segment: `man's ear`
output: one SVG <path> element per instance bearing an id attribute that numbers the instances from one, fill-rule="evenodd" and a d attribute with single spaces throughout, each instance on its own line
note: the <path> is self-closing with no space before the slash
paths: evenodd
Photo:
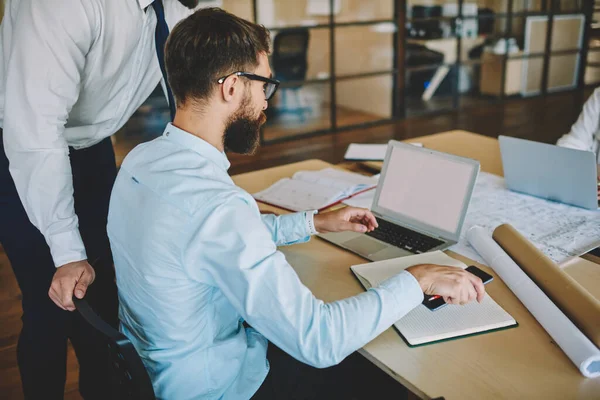
<path id="1" fill-rule="evenodd" d="M 225 102 L 230 102 L 234 100 L 236 96 L 238 91 L 240 91 L 242 87 L 242 83 L 239 77 L 235 75 L 231 75 L 223 82 L 221 90 L 222 97 Z"/>

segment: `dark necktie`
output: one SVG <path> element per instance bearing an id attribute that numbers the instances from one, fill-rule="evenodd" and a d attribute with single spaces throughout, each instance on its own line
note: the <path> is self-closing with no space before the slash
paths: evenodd
<path id="1" fill-rule="evenodd" d="M 157 55 L 160 67 L 166 86 L 171 118 L 171 122 L 174 118 L 176 109 L 174 99 L 168 82 L 164 59 L 164 50 L 167 38 L 169 34 L 169 29 L 165 19 L 165 14 L 162 0 L 156 0 L 152 3 L 157 19 L 157 23 L 155 33 L 155 42 Z"/>

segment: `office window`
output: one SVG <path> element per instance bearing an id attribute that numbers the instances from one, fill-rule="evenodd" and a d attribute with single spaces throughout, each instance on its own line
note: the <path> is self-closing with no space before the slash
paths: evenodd
<path id="1" fill-rule="evenodd" d="M 513 8 L 512 13 L 531 13 L 542 12 L 546 10 L 548 6 L 547 4 L 548 0 L 513 0 Z"/>
<path id="2" fill-rule="evenodd" d="M 392 21 L 394 17 L 394 0 L 379 0 L 375 1 L 355 0 L 341 0 L 338 12 L 334 13 L 335 23 L 349 23 L 369 21 L 376 21 L 387 20 Z"/>
<path id="3" fill-rule="evenodd" d="M 269 107 L 267 111 L 268 121 L 263 130 L 263 141 L 279 140 L 288 137 L 310 132 L 327 130 L 331 129 L 330 93 L 331 89 L 330 40 L 330 29 L 326 27 L 313 28 L 301 27 L 281 28 L 271 29 L 272 45 L 272 52 L 270 61 L 273 72 L 275 78 L 281 81 L 280 87 L 274 98 L 269 103 Z"/>
<path id="4" fill-rule="evenodd" d="M 394 0 L 380 0 L 374 3 L 356 0 L 334 0 L 332 9 L 330 0 L 303 0 L 292 2 L 285 0 L 256 0 L 257 21 L 270 29 L 273 40 L 273 50 L 271 62 L 275 77 L 282 82 L 279 92 L 271 102 L 267 113 L 269 119 L 263 130 L 263 141 L 267 143 L 301 135 L 376 121 L 391 119 L 394 90 L 396 23 L 394 19 Z M 301 38 L 308 34 L 308 41 Z M 335 43 L 330 43 L 333 36 Z"/>
<path id="5" fill-rule="evenodd" d="M 583 45 L 583 39 L 585 19 L 584 15 L 579 14 L 569 15 L 557 15 L 553 17 L 553 28 L 551 42 L 551 54 L 549 58 L 548 77 L 548 90 L 552 91 L 570 89 L 576 87 L 579 73 L 580 51 Z"/>
<path id="6" fill-rule="evenodd" d="M 253 8 L 253 0 L 220 0 L 216 5 L 233 14 L 237 16 L 245 19 L 250 21 L 254 21 Z M 210 4 L 215 3 L 213 0 L 206 4 Z M 200 2 L 200 6 L 202 6 L 202 2 Z"/>
<path id="7" fill-rule="evenodd" d="M 262 135 L 265 142 L 276 141 L 318 131 L 327 131 L 331 129 L 331 84 L 327 81 L 321 82 L 315 81 L 313 82 L 306 82 L 301 85 L 282 84 L 274 97 L 269 103 L 269 107 L 266 112 L 268 119 L 263 129 Z"/>
<path id="8" fill-rule="evenodd" d="M 486 17 L 495 16 L 498 14 L 502 14 L 507 13 L 508 4 L 508 0 L 484 0 L 470 1 L 466 0 L 463 4 L 463 15 L 471 17 L 474 16 L 488 16 Z M 519 1 L 517 0 L 513 0 L 513 3 Z M 514 3 L 513 6 L 514 9 Z"/>
<path id="9" fill-rule="evenodd" d="M 346 79 L 338 79 L 336 87 L 336 122 L 338 127 L 342 127 L 367 123 L 392 118 L 393 92 L 393 75 L 389 74 Z"/>
<path id="10" fill-rule="evenodd" d="M 570 53 L 572 54 L 551 55 L 549 59 L 548 91 L 553 91 L 571 89 L 576 86 L 579 72 L 579 65 L 580 53 Z"/>
<path id="11" fill-rule="evenodd" d="M 299 26 L 303 26 L 308 27 L 326 25 L 329 21 L 329 2 L 316 2 L 309 0 L 296 0 L 292 1 L 284 0 L 256 0 L 257 23 L 264 25 L 268 28 L 279 28 Z"/>
<path id="12" fill-rule="evenodd" d="M 536 95 L 542 92 L 542 82 L 544 63 L 544 57 L 530 57 L 522 59 L 521 95 L 528 96 Z"/>
<path id="13" fill-rule="evenodd" d="M 555 7 L 555 13 L 566 13 L 581 12 L 583 7 L 583 0 L 556 0 Z"/>
<path id="14" fill-rule="evenodd" d="M 396 28 L 394 24 L 390 22 L 385 22 L 370 25 L 352 26 L 345 26 L 336 28 L 335 37 L 335 70 L 337 76 L 342 76 L 365 73 L 369 73 L 385 71 L 390 72 L 393 68 L 394 54 L 393 41 Z"/>
<path id="15" fill-rule="evenodd" d="M 330 29 L 325 27 L 320 28 L 294 27 L 285 29 L 271 29 L 271 49 L 270 62 L 275 78 L 281 81 L 297 81 L 325 79 L 330 78 L 330 56 L 331 52 L 330 39 Z"/>
<path id="16" fill-rule="evenodd" d="M 600 84 L 600 49 L 595 49 L 589 51 L 587 59 L 587 63 L 585 71 L 584 83 L 587 85 L 593 85 Z"/>
<path id="17" fill-rule="evenodd" d="M 263 24 L 270 30 L 273 42 L 271 64 L 275 75 L 282 83 L 267 112 L 269 119 L 262 132 L 264 143 L 295 138 L 308 134 L 323 133 L 410 116 L 434 113 L 503 101 L 507 98 L 533 96 L 577 87 L 580 73 L 586 86 L 600 83 L 600 15 L 595 10 L 600 8 L 582 0 L 437 0 L 433 1 L 411 0 L 404 2 L 393 0 L 220 0 L 224 8 L 244 18 Z M 143 132 L 158 132 L 168 118 L 161 91 L 157 91 L 139 111 L 149 116 L 144 122 Z M 590 35 L 586 36 L 584 26 L 586 21 L 592 22 Z M 134 118 L 130 125 L 139 130 Z"/>

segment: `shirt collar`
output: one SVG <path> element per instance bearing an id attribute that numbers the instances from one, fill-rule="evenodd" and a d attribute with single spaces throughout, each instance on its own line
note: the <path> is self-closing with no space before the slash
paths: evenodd
<path id="1" fill-rule="evenodd" d="M 184 147 L 189 149 L 212 161 L 225 171 L 229 169 L 230 164 L 224 152 L 222 152 L 204 140 L 185 131 L 176 127 L 170 123 L 168 123 L 163 134 L 163 138 L 177 143 Z"/>
<path id="2" fill-rule="evenodd" d="M 137 0 L 141 9 L 144 10 L 155 1 L 153 0 Z"/>

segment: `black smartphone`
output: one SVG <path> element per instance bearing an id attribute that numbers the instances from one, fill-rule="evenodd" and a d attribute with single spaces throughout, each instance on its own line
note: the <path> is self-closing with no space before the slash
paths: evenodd
<path id="1" fill-rule="evenodd" d="M 428 308 L 433 311 L 437 310 L 446 305 L 446 303 L 442 296 L 436 295 L 425 295 L 422 304 Z M 489 274 L 475 266 L 469 266 L 466 270 L 474 275 L 478 276 L 482 281 L 485 285 L 493 280 L 493 276 Z"/>
<path id="2" fill-rule="evenodd" d="M 477 267 L 473 265 L 468 267 L 465 270 L 475 275 L 481 279 L 484 285 L 492 281 L 493 280 L 493 276 L 489 274 Z"/>

